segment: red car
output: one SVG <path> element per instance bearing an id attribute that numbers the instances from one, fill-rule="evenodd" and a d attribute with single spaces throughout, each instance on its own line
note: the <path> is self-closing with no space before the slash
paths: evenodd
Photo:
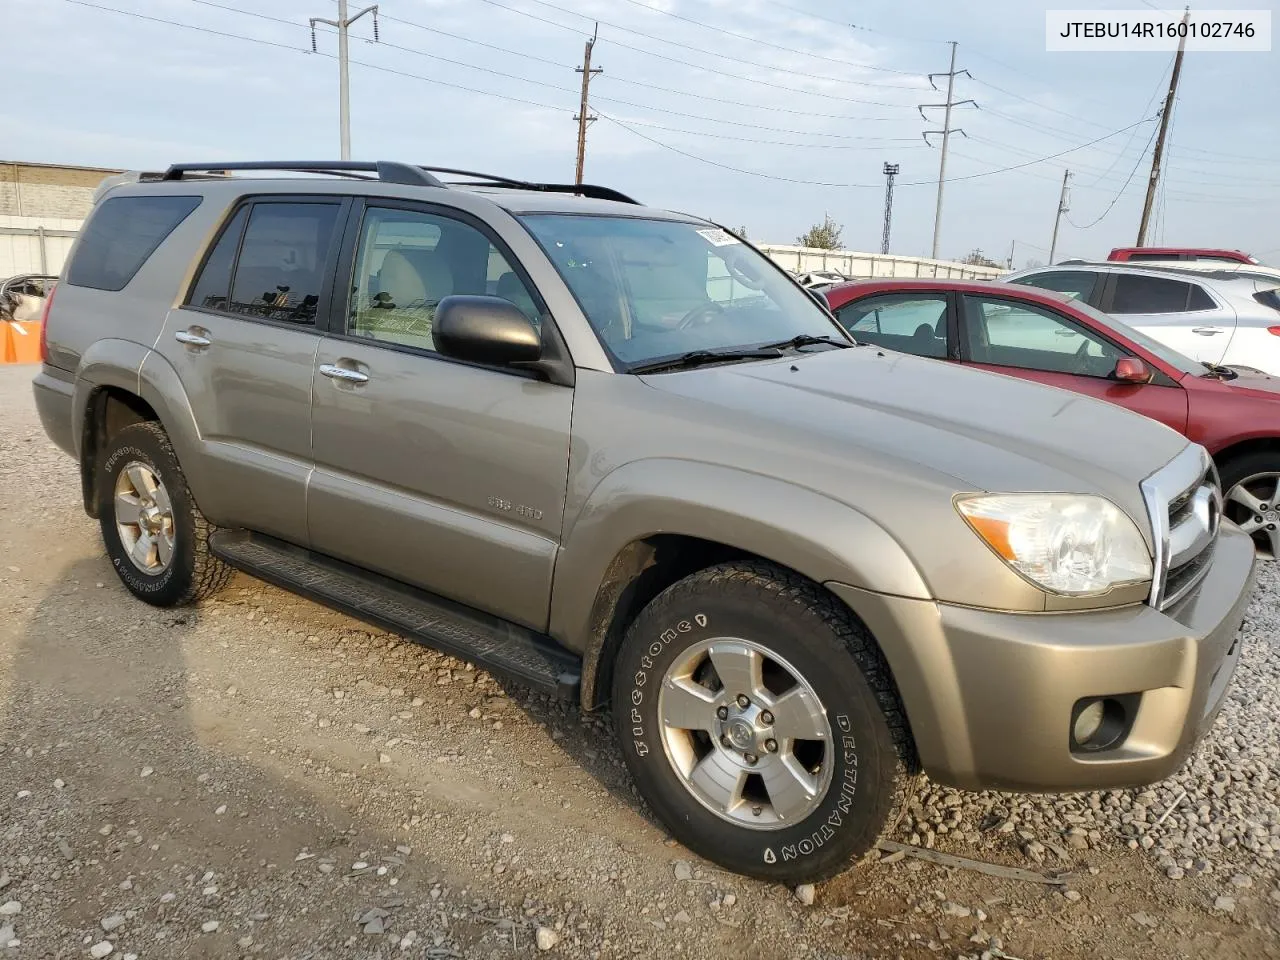
<path id="1" fill-rule="evenodd" d="M 1215 458 L 1226 494 L 1225 513 L 1252 534 L 1262 557 L 1280 557 L 1280 378 L 1248 375 L 1194 361 L 1082 302 L 1056 292 L 1020 285 L 958 280 L 870 280 L 840 284 L 822 292 L 839 321 L 858 341 L 938 360 L 971 365 L 1108 400 L 1165 423 L 1207 448 Z M 1106 437 L 1100 437 L 1097 451 L 1080 451 L 1105 456 Z"/>
<path id="2" fill-rule="evenodd" d="M 1241 251 L 1205 248 L 1134 247 L 1129 248 L 1114 248 L 1107 257 L 1109 261 L 1133 262 L 1150 261 L 1220 261 L 1247 264 L 1259 264 L 1257 259 Z"/>

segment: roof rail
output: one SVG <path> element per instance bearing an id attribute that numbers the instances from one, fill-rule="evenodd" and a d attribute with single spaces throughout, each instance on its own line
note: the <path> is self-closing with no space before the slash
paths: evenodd
<path id="1" fill-rule="evenodd" d="M 362 173 L 373 173 L 381 182 L 411 185 L 441 187 L 447 186 L 423 168 L 400 162 L 382 161 L 234 161 L 226 162 L 172 164 L 162 176 L 162 180 L 180 180 L 188 173 L 215 173 L 231 171 L 276 170 L 290 172 L 314 173 L 363 179 Z"/>
<path id="2" fill-rule="evenodd" d="M 439 173 L 472 178 L 468 182 L 457 184 L 463 186 L 494 186 L 539 192 L 575 194 L 594 199 L 599 199 L 638 205 L 638 201 L 612 188 L 589 184 L 565 184 L 530 182 L 468 170 L 430 166 L 424 166 L 419 169 L 433 173 Z"/>

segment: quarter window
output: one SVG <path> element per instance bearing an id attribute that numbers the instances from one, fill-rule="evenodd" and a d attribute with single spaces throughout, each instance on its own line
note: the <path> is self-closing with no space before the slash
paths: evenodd
<path id="1" fill-rule="evenodd" d="M 170 234 L 202 201 L 197 196 L 126 196 L 105 199 L 94 211 L 85 227 L 75 256 L 67 272 L 66 282 L 71 285 L 110 291 L 121 291 L 133 278 L 149 257 Z"/>
<path id="2" fill-rule="evenodd" d="M 349 309 L 348 332 L 354 335 L 434 352 L 432 324 L 439 301 L 453 294 L 497 296 L 513 303 L 537 324 L 540 314 L 531 293 L 499 249 L 476 228 L 451 218 L 403 209 L 370 207 L 364 218 Z"/>
<path id="3" fill-rule="evenodd" d="M 248 215 L 248 207 L 242 207 L 224 229 L 202 268 L 188 301 L 190 305 L 204 309 L 226 310 L 231 283 L 231 275 Z"/>
<path id="4" fill-rule="evenodd" d="M 947 355 L 946 296 L 941 294 L 927 295 L 910 294 L 875 297 L 854 302 L 838 309 L 835 315 L 857 340 L 925 357 L 943 358 Z"/>

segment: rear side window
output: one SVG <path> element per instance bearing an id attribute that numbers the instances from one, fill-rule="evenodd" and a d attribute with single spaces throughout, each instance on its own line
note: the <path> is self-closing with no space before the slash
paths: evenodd
<path id="1" fill-rule="evenodd" d="M 199 196 L 125 196 L 105 199 L 96 209 L 85 226 L 76 255 L 67 272 L 66 281 L 71 285 L 110 291 L 122 290 L 161 243 L 202 202 Z"/>
<path id="2" fill-rule="evenodd" d="M 1118 314 L 1157 314 L 1186 312 L 1193 284 L 1145 275 L 1121 273 L 1117 276 L 1110 313 Z"/>
<path id="3" fill-rule="evenodd" d="M 340 206 L 339 202 L 258 201 L 241 208 L 227 225 L 207 257 L 188 300 L 192 306 L 240 314 L 273 321 L 309 326 L 315 324 L 325 278 L 325 267 L 331 253 Z"/>

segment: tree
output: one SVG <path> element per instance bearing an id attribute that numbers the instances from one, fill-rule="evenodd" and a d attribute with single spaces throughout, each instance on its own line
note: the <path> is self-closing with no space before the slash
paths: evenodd
<path id="1" fill-rule="evenodd" d="M 822 222 L 813 226 L 804 234 L 797 238 L 797 244 L 806 247 L 830 250 L 840 249 L 841 243 L 842 226 L 834 222 L 829 215 L 824 213 L 824 218 Z"/>
<path id="2" fill-rule="evenodd" d="M 1028 258 L 1024 264 L 1024 269 L 1029 269 L 1044 266 L 1044 262 L 1035 258 Z"/>
<path id="3" fill-rule="evenodd" d="M 736 234 L 744 239 L 748 238 L 748 228 L 744 225 L 742 226 L 738 226 L 735 230 Z"/>
<path id="4" fill-rule="evenodd" d="M 979 247 L 970 252 L 961 262 L 967 264 L 998 268 L 1002 265 L 984 255 Z"/>

